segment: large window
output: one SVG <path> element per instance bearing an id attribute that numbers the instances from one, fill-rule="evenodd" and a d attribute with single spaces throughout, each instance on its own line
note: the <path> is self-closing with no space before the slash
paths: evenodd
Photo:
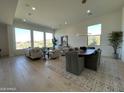
<path id="1" fill-rule="evenodd" d="M 101 24 L 97 24 L 97 25 L 88 26 L 88 44 L 89 46 L 100 45 L 100 41 L 101 31 L 102 25 Z"/>
<path id="2" fill-rule="evenodd" d="M 15 38 L 16 50 L 25 49 L 31 47 L 40 47 L 41 48 L 45 46 L 48 47 L 53 47 L 52 38 L 53 40 L 53 33 L 51 33 L 45 32 L 47 33 L 40 31 L 35 31 L 34 29 L 34 31 L 26 29 L 19 28 L 15 28 Z M 47 43 L 44 43 L 45 42 Z M 45 44 L 47 45 L 44 45 Z"/>
<path id="3" fill-rule="evenodd" d="M 37 31 L 33 31 L 34 43 L 34 47 L 44 47 L 44 32 Z"/>
<path id="4" fill-rule="evenodd" d="M 17 51 L 19 49 L 24 49 L 30 47 L 31 47 L 31 31 L 26 29 L 16 28 L 15 29 L 15 35 L 16 43 L 16 47 Z"/>
<path id="5" fill-rule="evenodd" d="M 46 37 L 46 47 L 53 47 L 52 38 L 53 40 L 53 33 L 45 33 Z"/>

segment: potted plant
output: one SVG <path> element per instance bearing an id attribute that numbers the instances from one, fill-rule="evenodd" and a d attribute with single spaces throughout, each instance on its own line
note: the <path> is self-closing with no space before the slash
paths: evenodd
<path id="1" fill-rule="evenodd" d="M 52 40 L 53 45 L 53 49 L 55 49 L 55 47 L 57 44 L 57 40 L 54 36 Z"/>
<path id="2" fill-rule="evenodd" d="M 118 59 L 118 56 L 117 49 L 120 48 L 120 47 L 122 43 L 123 32 L 119 31 L 115 32 L 113 32 L 109 34 L 109 39 L 108 39 L 110 43 L 110 44 L 113 48 L 114 52 L 114 58 L 117 59 Z"/>

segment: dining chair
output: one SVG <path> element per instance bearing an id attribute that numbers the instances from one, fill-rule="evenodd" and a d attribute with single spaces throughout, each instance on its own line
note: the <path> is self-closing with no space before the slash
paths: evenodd
<path id="1" fill-rule="evenodd" d="M 66 53 L 66 71 L 67 71 L 74 74 L 79 75 L 80 75 L 80 74 L 84 68 L 84 57 L 80 57 L 78 56 L 78 52 L 74 51 L 70 51 Z"/>
<path id="2" fill-rule="evenodd" d="M 85 67 L 89 69 L 97 71 L 99 66 L 100 66 L 101 56 L 101 49 L 97 49 L 94 54 L 86 56 L 85 57 Z"/>

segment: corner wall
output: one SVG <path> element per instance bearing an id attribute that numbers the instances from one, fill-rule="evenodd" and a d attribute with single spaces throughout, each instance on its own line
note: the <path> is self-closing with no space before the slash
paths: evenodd
<path id="1" fill-rule="evenodd" d="M 82 22 L 71 25 L 68 26 L 68 27 L 61 29 L 57 30 L 55 34 L 55 35 L 58 39 L 62 36 L 64 35 L 68 35 L 69 37 L 69 45 L 71 45 L 73 47 L 87 46 L 87 27 L 91 25 L 100 24 L 102 24 L 102 29 L 101 40 L 101 44 L 100 46 L 96 46 L 94 47 L 101 48 L 103 50 L 102 53 L 103 56 L 112 56 L 113 52 L 113 50 L 111 46 L 109 46 L 109 43 L 107 37 L 108 37 L 108 33 L 111 33 L 113 31 L 121 31 L 121 23 L 122 13 L 120 9 L 119 11 L 118 11 L 111 13 L 98 17 L 88 19 L 84 20 L 82 20 Z"/>
<path id="2" fill-rule="evenodd" d="M 122 10 L 122 25 L 123 37 L 122 50 L 122 60 L 124 63 L 124 7 Z"/>
<path id="3" fill-rule="evenodd" d="M 9 54 L 8 50 L 9 52 L 8 43 L 8 38 L 7 25 L 2 23 L 0 23 L 0 49 L 2 49 L 2 54 L 0 55 L 4 56 L 8 56 Z"/>

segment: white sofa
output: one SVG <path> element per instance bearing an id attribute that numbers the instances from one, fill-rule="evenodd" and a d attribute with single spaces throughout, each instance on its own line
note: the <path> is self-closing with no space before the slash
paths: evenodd
<path id="1" fill-rule="evenodd" d="M 60 48 L 61 52 L 60 50 L 62 56 L 66 56 L 64 55 L 69 51 L 69 47 L 64 47 Z"/>
<path id="2" fill-rule="evenodd" d="M 55 59 L 60 57 L 60 50 L 54 49 L 56 50 L 49 51 L 49 55 L 50 59 Z"/>
<path id="3" fill-rule="evenodd" d="M 25 55 L 28 57 L 32 59 L 35 59 L 43 57 L 43 53 L 41 49 L 37 47 L 38 48 L 29 48 L 25 50 Z"/>

